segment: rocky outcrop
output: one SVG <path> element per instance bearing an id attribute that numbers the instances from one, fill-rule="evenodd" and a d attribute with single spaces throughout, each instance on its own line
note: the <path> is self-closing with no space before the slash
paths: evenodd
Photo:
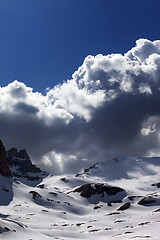
<path id="1" fill-rule="evenodd" d="M 112 186 L 106 183 L 88 183 L 75 188 L 69 192 L 67 193 L 70 194 L 75 193 L 79 193 L 81 197 L 83 197 L 87 199 L 89 203 L 93 204 L 97 204 L 100 202 L 104 202 L 109 204 L 113 203 L 122 202 L 123 198 L 127 197 L 126 196 L 126 191 L 120 187 Z"/>
<path id="2" fill-rule="evenodd" d="M 152 184 L 152 186 L 157 186 L 155 187 L 160 188 L 160 182 Z"/>
<path id="3" fill-rule="evenodd" d="M 85 184 L 75 189 L 74 192 L 80 192 L 80 195 L 85 198 L 88 198 L 92 196 L 93 195 L 97 194 L 101 195 L 102 198 L 104 195 L 105 194 L 109 196 L 111 196 L 115 195 L 120 192 L 121 192 L 125 191 L 123 189 L 118 187 L 112 186 L 106 184 L 100 183 L 96 183 L 98 184 Z"/>
<path id="4" fill-rule="evenodd" d="M 116 210 L 118 211 L 123 211 L 129 209 L 131 204 L 129 203 L 131 202 L 128 202 L 124 203 L 121 207 Z"/>
<path id="5" fill-rule="evenodd" d="M 6 151 L 1 140 L 0 141 L 0 174 L 2 174 L 4 176 L 10 176 L 12 175 L 10 169 L 9 170 L 9 165 L 7 161 L 6 152 Z"/>
<path id="6" fill-rule="evenodd" d="M 38 197 L 42 198 L 42 197 L 38 192 L 34 191 L 30 191 L 29 194 L 32 194 L 32 198 L 35 199 Z"/>
<path id="7" fill-rule="evenodd" d="M 141 199 L 138 203 L 140 205 L 147 205 L 151 204 L 156 203 L 156 199 L 152 198 L 154 197 L 149 196 L 147 197 L 145 197 Z"/>
<path id="8" fill-rule="evenodd" d="M 154 206 L 158 205 L 159 207 L 160 203 L 160 192 L 155 192 L 151 194 L 147 194 L 147 196 L 146 196 L 141 199 L 140 200 L 138 203 L 139 205 L 148 206 Z"/>

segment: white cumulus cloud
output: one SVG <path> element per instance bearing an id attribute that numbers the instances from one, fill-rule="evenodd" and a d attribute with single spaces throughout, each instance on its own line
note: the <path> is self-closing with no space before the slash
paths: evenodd
<path id="1" fill-rule="evenodd" d="M 52 89 L 47 89 L 46 96 L 34 91 L 23 83 L 16 80 L 4 87 L 0 87 L 0 135 L 7 148 L 13 147 L 22 148 L 26 148 L 34 162 L 42 167 L 55 173 L 77 171 L 97 161 L 102 161 L 108 158 L 123 154 L 140 155 L 146 155 L 154 152 L 158 155 L 160 144 L 160 124 L 159 120 L 160 112 L 160 40 L 152 41 L 145 39 L 139 39 L 133 48 L 123 55 L 117 54 L 90 56 L 86 57 L 83 63 L 72 76 L 72 79 L 56 86 Z"/>

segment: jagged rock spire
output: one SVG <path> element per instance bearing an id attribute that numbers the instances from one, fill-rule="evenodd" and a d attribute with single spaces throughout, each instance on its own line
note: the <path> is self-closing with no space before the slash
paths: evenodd
<path id="1" fill-rule="evenodd" d="M 6 151 L 4 145 L 3 147 L 3 143 L 1 139 L 0 141 L 0 174 L 2 174 L 4 176 L 10 176 L 12 175 L 10 169 L 9 170 L 9 165 L 7 161 L 6 155 Z"/>
<path id="2" fill-rule="evenodd" d="M 19 152 L 16 148 L 12 148 L 7 151 L 7 155 L 10 157 L 14 157 L 27 160 L 30 160 L 30 158 L 26 150 L 25 149 L 21 149 Z"/>

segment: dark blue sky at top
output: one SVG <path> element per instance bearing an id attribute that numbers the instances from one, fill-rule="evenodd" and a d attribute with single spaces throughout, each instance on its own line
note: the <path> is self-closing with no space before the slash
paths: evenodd
<path id="1" fill-rule="evenodd" d="M 0 86 L 4 86 L 16 79 L 31 87 L 36 91 L 44 93 L 47 87 L 52 87 L 68 79 L 70 79 L 74 71 L 82 64 L 84 59 L 87 55 L 91 55 L 115 53 L 124 53 L 134 46 L 137 39 L 142 38 L 146 38 L 150 40 L 160 39 L 160 30 L 159 26 L 160 20 L 160 0 L 0 0 Z"/>

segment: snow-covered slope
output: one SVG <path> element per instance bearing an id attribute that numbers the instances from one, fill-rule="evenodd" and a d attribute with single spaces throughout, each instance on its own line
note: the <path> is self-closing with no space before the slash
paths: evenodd
<path id="1" fill-rule="evenodd" d="M 27 240 L 72 239 L 121 239 L 159 239 L 160 232 L 159 228 L 160 220 L 160 158 L 119 157 L 102 163 L 98 163 L 81 173 L 74 176 L 57 176 L 47 175 L 38 183 L 34 179 L 31 183 L 23 181 L 23 178 L 15 179 L 0 176 L 0 239 L 15 240 L 21 239 Z"/>

